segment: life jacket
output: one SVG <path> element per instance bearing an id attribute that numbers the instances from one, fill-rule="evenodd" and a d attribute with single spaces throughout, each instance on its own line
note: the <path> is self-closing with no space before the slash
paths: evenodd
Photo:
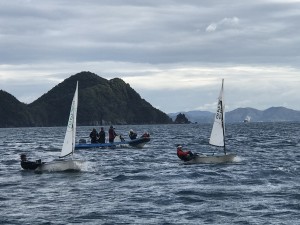
<path id="1" fill-rule="evenodd" d="M 183 150 L 178 148 L 177 150 L 177 154 L 178 158 L 180 158 L 182 160 L 186 161 L 190 160 L 189 153 L 191 152 L 189 151 L 184 152 Z"/>

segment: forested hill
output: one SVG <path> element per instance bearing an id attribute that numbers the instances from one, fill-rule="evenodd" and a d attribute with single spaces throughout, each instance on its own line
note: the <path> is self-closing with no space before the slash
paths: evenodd
<path id="1" fill-rule="evenodd" d="M 30 113 L 26 104 L 22 103 L 15 98 L 15 97 L 8 93 L 2 90 L 0 90 L 0 127 L 14 127 L 21 126 L 25 127 L 27 126 L 31 126 L 32 122 L 32 118 Z"/>
<path id="2" fill-rule="evenodd" d="M 0 102 L 2 106 L 0 110 L 0 127 L 37 126 L 66 126 L 68 119 L 71 104 L 77 81 L 79 82 L 79 100 L 77 120 L 77 125 L 92 125 L 127 124 L 162 124 L 171 123 L 172 121 L 165 113 L 155 108 L 149 103 L 140 97 L 138 93 L 122 80 L 118 78 L 107 80 L 91 72 L 82 72 L 68 78 L 59 84 L 30 104 L 25 104 L 20 102 L 11 95 L 3 91 L 0 94 Z"/>

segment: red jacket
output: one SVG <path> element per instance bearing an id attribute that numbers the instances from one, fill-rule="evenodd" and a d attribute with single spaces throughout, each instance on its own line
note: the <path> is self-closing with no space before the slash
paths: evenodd
<path id="1" fill-rule="evenodd" d="M 112 127 L 111 129 L 110 127 L 109 132 L 109 141 L 112 142 L 113 142 L 114 139 L 117 135 Z"/>
<path id="2" fill-rule="evenodd" d="M 180 159 L 188 157 L 188 156 L 190 153 L 190 151 L 183 152 L 185 151 L 181 150 L 183 149 L 177 148 L 177 155 Z"/>

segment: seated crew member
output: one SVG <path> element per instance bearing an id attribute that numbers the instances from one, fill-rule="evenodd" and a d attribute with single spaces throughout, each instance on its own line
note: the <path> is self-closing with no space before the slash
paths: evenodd
<path id="1" fill-rule="evenodd" d="M 179 145 L 177 147 L 177 155 L 180 159 L 184 161 L 188 161 L 194 158 L 196 156 L 190 151 L 184 151 L 183 152 L 182 147 L 183 146 Z"/>
<path id="2" fill-rule="evenodd" d="M 27 160 L 26 154 L 22 154 L 20 155 L 21 161 L 21 167 L 26 170 L 35 170 L 38 166 L 42 165 L 42 164 L 41 160 L 36 160 L 36 162 L 30 161 Z"/>
<path id="3" fill-rule="evenodd" d="M 138 134 L 131 129 L 129 133 L 129 136 L 131 140 L 136 139 L 137 135 Z"/>
<path id="4" fill-rule="evenodd" d="M 92 143 L 97 143 L 98 134 L 95 128 L 94 127 L 90 134 L 91 142 Z"/>
<path id="5" fill-rule="evenodd" d="M 151 135 L 147 132 L 146 132 L 140 137 L 145 138 L 149 138 L 150 136 Z"/>

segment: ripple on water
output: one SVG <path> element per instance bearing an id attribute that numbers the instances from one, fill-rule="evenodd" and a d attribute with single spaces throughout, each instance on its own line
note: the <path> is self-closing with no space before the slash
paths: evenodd
<path id="1" fill-rule="evenodd" d="M 176 157 L 176 144 L 181 143 L 185 148 L 200 152 L 205 151 L 211 153 L 219 150 L 209 147 L 208 140 L 211 124 L 116 126 L 117 132 L 127 137 L 128 130 L 132 128 L 138 132 L 149 131 L 152 136 L 151 141 L 142 149 L 125 148 L 121 149 L 75 150 L 75 156 L 87 161 L 85 169 L 80 173 L 58 173 L 50 172 L 37 173 L 21 170 L 19 162 L 19 154 L 25 151 L 32 160 L 40 158 L 47 162 L 58 157 L 66 128 L 40 128 L 18 129 L 18 136 L 15 129 L 0 129 L 0 148 L 2 156 L 0 160 L 0 223 L 9 224 L 168 224 L 297 224 L 299 220 L 300 157 L 299 148 L 300 124 L 249 123 L 246 127 L 244 124 L 228 124 L 225 129 L 228 134 L 227 147 L 241 159 L 232 164 L 212 165 L 185 165 Z M 87 137 L 92 127 L 78 127 L 77 138 Z"/>

